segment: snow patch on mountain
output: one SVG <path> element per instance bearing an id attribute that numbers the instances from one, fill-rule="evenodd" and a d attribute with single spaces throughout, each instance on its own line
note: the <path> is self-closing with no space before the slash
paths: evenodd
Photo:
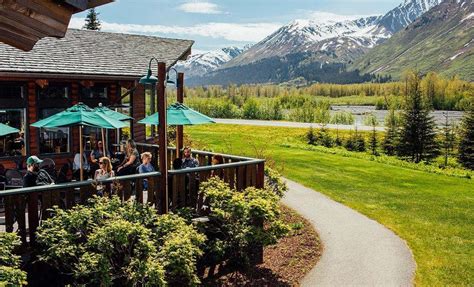
<path id="1" fill-rule="evenodd" d="M 249 46 L 245 46 L 241 48 L 233 46 L 231 47 L 227 47 L 217 50 L 194 54 L 189 57 L 186 61 L 179 61 L 174 67 L 180 72 L 184 72 L 187 77 L 200 76 L 204 74 L 215 70 L 222 65 L 236 57 L 249 48 Z"/>

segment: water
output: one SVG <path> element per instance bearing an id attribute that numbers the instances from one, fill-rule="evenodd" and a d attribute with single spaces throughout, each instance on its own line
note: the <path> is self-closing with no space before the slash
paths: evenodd
<path id="1" fill-rule="evenodd" d="M 385 118 L 386 118 L 389 112 L 388 110 L 376 110 L 375 106 L 357 106 L 347 105 L 345 106 L 331 106 L 331 116 L 335 113 L 340 111 L 349 112 L 354 116 L 355 120 L 355 124 L 359 126 L 364 124 L 364 120 L 368 115 L 372 114 L 376 117 L 378 122 L 380 126 L 384 125 Z M 459 111 L 446 111 L 439 110 L 431 112 L 433 116 L 437 125 L 442 127 L 445 123 L 445 114 L 448 114 L 449 120 L 450 122 L 455 124 L 459 122 L 463 116 L 463 112 Z"/>

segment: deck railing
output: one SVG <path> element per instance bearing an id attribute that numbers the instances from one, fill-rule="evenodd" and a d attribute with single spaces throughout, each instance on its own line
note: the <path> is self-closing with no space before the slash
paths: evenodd
<path id="1" fill-rule="evenodd" d="M 147 203 L 155 207 L 161 215 L 166 209 L 166 203 L 171 211 L 184 207 L 190 207 L 200 212 L 203 202 L 199 195 L 199 184 L 214 176 L 218 176 L 236 190 L 242 190 L 249 186 L 262 188 L 264 184 L 264 160 L 230 155 L 220 154 L 224 159 L 224 164 L 211 165 L 211 158 L 215 153 L 200 151 L 193 151 L 193 155 L 200 161 L 200 167 L 177 170 L 168 170 L 168 203 L 164 202 L 166 194 L 158 191 L 161 177 L 160 171 L 150 173 L 116 177 L 98 182 L 90 181 L 85 181 L 0 191 L 0 204 L 4 203 L 0 208 L 0 215 L 4 220 L 0 227 L 0 232 L 18 232 L 24 245 L 34 242 L 37 228 L 43 220 L 49 217 L 49 209 L 54 206 L 58 206 L 64 209 L 69 209 L 78 204 L 84 204 L 90 198 L 97 193 L 97 184 L 102 185 L 106 195 L 115 194 L 124 201 L 132 199 L 142 204 Z M 140 152 L 148 151 L 152 152 L 156 160 L 158 149 L 157 145 L 139 144 Z M 169 148 L 169 164 L 176 158 L 174 148 Z M 144 180 L 148 180 L 148 191 L 143 190 Z"/>

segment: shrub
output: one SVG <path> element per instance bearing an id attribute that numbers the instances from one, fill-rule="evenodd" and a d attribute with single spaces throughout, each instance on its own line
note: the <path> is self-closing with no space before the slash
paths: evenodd
<path id="1" fill-rule="evenodd" d="M 28 284 L 26 280 L 27 278 L 26 273 L 20 269 L 20 257 L 14 254 L 13 251 L 15 247 L 20 245 L 20 239 L 16 233 L 10 233 L 2 232 L 0 235 L 0 286 L 20 286 Z"/>
<path id="2" fill-rule="evenodd" d="M 352 151 L 364 152 L 366 149 L 365 141 L 364 137 L 360 134 L 356 132 L 356 133 L 350 136 L 347 140 L 344 146 L 347 150 Z"/>
<path id="3" fill-rule="evenodd" d="M 250 187 L 241 192 L 234 191 L 225 183 L 215 176 L 208 181 L 201 184 L 200 189 L 200 193 L 205 196 L 211 207 L 211 211 L 209 215 L 210 222 L 204 226 L 208 241 L 206 245 L 206 249 L 209 260 L 214 260 L 218 261 L 228 259 L 229 265 L 246 266 L 252 261 L 249 255 L 251 250 L 257 246 L 263 246 L 276 243 L 276 241 L 288 232 L 288 227 L 280 221 L 279 200 L 279 196 L 269 190 Z"/>
<path id="4" fill-rule="evenodd" d="M 268 190 L 272 190 L 275 194 L 281 198 L 288 189 L 286 182 L 284 182 L 280 174 L 275 170 L 266 166 L 264 171 L 265 175 L 265 189 Z"/>
<path id="5" fill-rule="evenodd" d="M 204 241 L 204 237 L 176 215 L 158 216 L 154 209 L 146 205 L 136 204 L 131 201 L 121 203 L 119 198 L 115 196 L 111 199 L 94 197 L 88 206 L 77 206 L 70 210 L 62 210 L 56 207 L 52 211 L 53 216 L 43 222 L 42 226 L 38 230 L 38 242 L 42 248 L 39 259 L 50 264 L 64 274 L 71 274 L 76 284 L 88 284 L 105 286 L 118 285 L 130 285 L 163 286 L 167 284 L 185 285 L 194 285 L 199 282 L 195 274 L 196 257 L 200 255 L 199 245 Z M 181 252 L 173 252 L 173 250 L 184 250 L 185 254 Z"/>

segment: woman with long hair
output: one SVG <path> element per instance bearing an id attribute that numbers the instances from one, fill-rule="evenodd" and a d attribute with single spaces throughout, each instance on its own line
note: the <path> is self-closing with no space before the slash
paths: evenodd
<path id="1" fill-rule="evenodd" d="M 102 157 L 98 160 L 100 168 L 96 170 L 94 176 L 94 180 L 98 181 L 99 183 L 97 186 L 97 191 L 98 195 L 103 195 L 103 193 L 105 186 L 100 183 L 101 180 L 104 180 L 115 176 L 114 172 L 112 169 L 112 165 L 110 159 L 107 157 Z"/>
<path id="2" fill-rule="evenodd" d="M 117 169 L 117 174 L 118 176 L 134 174 L 136 173 L 136 170 L 140 163 L 139 153 L 136 147 L 136 143 L 132 139 L 128 139 L 126 143 L 126 155 L 124 160 L 119 166 Z"/>

